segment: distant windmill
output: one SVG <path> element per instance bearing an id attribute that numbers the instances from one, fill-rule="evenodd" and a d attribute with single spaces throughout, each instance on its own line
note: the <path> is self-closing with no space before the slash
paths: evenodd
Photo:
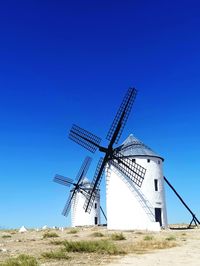
<path id="1" fill-rule="evenodd" d="M 95 193 L 94 199 L 95 197 L 95 203 L 91 213 L 85 213 L 83 206 L 87 196 L 91 189 L 91 184 L 86 177 L 86 174 L 89 168 L 91 162 L 91 158 L 90 157 L 86 157 L 79 171 L 75 180 L 74 182 L 71 178 L 67 178 L 63 176 L 59 175 L 55 175 L 53 181 L 60 184 L 67 186 L 73 186 L 73 187 L 70 192 L 71 192 L 69 196 L 63 211 L 62 213 L 64 216 L 68 216 L 70 209 L 71 211 L 72 227 L 79 226 L 92 225 L 99 224 L 100 222 L 100 209 L 101 209 L 103 213 L 104 215 L 104 213 L 100 206 L 100 195 L 99 190 L 96 189 L 94 195 Z"/>
<path id="2" fill-rule="evenodd" d="M 117 144 L 125 125 L 132 107 L 134 100 L 136 96 L 136 89 L 130 88 L 127 92 L 122 102 L 114 120 L 108 133 L 106 139 L 110 141 L 107 147 L 100 146 L 101 139 L 93 134 L 75 125 L 73 125 L 70 131 L 69 138 L 76 142 L 85 148 L 94 153 L 98 149 L 100 151 L 105 153 L 104 157 L 99 160 L 94 177 L 92 183 L 92 188 L 86 197 L 86 200 L 84 205 L 85 211 L 90 213 L 95 199 L 96 194 L 95 191 L 99 189 L 100 184 L 107 162 L 115 166 L 121 173 L 125 175 L 133 182 L 139 187 L 141 187 L 146 172 L 145 168 L 128 158 L 123 156 L 118 150 L 113 147 L 114 144 Z"/>

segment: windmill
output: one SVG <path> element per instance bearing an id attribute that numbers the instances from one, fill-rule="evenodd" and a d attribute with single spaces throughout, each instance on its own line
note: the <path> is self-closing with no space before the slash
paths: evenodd
<path id="1" fill-rule="evenodd" d="M 122 174 L 127 176 L 133 183 L 139 187 L 141 187 L 146 171 L 144 167 L 136 163 L 132 160 L 124 156 L 115 148 L 113 146 L 118 143 L 120 137 L 126 123 L 136 96 L 137 92 L 135 88 L 129 88 L 122 102 L 116 115 L 109 131 L 106 138 L 109 142 L 107 147 L 100 146 L 101 138 L 100 138 L 86 130 L 76 125 L 73 125 L 70 131 L 69 138 L 71 139 L 93 153 L 98 149 L 99 151 L 104 153 L 104 157 L 100 158 L 92 182 L 92 186 L 91 191 L 87 194 L 86 199 L 84 206 L 85 211 L 90 213 L 95 199 L 95 191 L 98 190 L 105 170 L 105 168 L 108 163 L 114 165 Z"/>
<path id="2" fill-rule="evenodd" d="M 165 191 L 163 175 L 163 165 L 164 159 L 145 144 L 131 134 L 118 148 L 119 152 L 130 159 L 144 167 L 146 170 L 145 178 L 141 187 L 137 187 L 132 183 L 114 167 L 111 165 L 106 175 L 106 192 L 107 214 L 108 221 L 107 225 L 108 229 L 117 230 L 137 230 L 160 231 L 161 227 L 166 229 L 167 225 L 167 216 L 165 196 Z M 120 198 L 119 195 L 119 190 L 120 192 Z"/>
<path id="3" fill-rule="evenodd" d="M 101 207 L 100 206 L 100 195 L 99 190 L 95 190 L 95 204 L 93 209 L 91 213 L 87 213 L 83 210 L 83 206 L 87 196 L 91 189 L 91 184 L 87 178 L 86 177 L 87 172 L 89 168 L 91 162 L 91 158 L 90 157 L 86 157 L 82 164 L 82 165 L 74 181 L 70 178 L 65 177 L 61 175 L 56 174 L 53 180 L 55 182 L 69 187 L 72 186 L 71 192 L 68 198 L 64 208 L 62 214 L 67 217 L 67 214 L 68 216 L 70 209 L 71 211 L 72 227 L 79 226 L 92 225 L 99 224 L 100 222 L 100 209 L 103 211 Z"/>
<path id="4" fill-rule="evenodd" d="M 92 182 L 91 189 L 87 195 L 84 207 L 85 211 L 90 213 L 95 199 L 95 191 L 99 188 L 102 177 L 106 167 L 106 189 L 108 224 L 108 229 L 141 229 L 157 231 L 162 227 L 167 227 L 167 218 L 165 198 L 164 187 L 164 181 L 169 185 L 193 217 L 189 227 L 194 221 L 195 225 L 200 224 L 198 219 L 169 182 L 163 175 L 162 168 L 163 158 L 153 152 L 150 148 L 140 141 L 129 136 L 125 145 L 121 145 L 117 147 L 113 147 L 119 140 L 129 115 L 137 93 L 134 88 L 130 88 L 127 92 L 122 102 L 108 133 L 106 138 L 109 142 L 108 146 L 104 147 L 100 145 L 101 139 L 88 131 L 74 124 L 69 132 L 69 138 L 93 153 L 97 150 L 104 153 L 104 157 L 99 160 Z M 118 210 L 121 203 L 121 210 L 126 210 L 124 215 Z M 124 187 L 124 191 L 122 195 L 122 187 Z M 116 216 L 112 215 L 114 210 Z M 123 182 L 118 182 L 121 178 Z M 125 219 L 120 220 L 121 216 Z M 118 221 L 118 226 L 115 222 Z"/>

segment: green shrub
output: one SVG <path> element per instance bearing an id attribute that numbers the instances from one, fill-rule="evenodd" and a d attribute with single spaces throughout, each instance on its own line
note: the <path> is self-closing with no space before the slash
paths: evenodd
<path id="1" fill-rule="evenodd" d="M 170 236 L 165 239 L 168 241 L 175 241 L 176 239 L 176 237 L 174 236 Z"/>
<path id="2" fill-rule="evenodd" d="M 74 234 L 78 233 L 78 229 L 72 228 L 74 229 L 72 229 L 67 233 L 70 234 Z"/>
<path id="3" fill-rule="evenodd" d="M 126 239 L 125 236 L 121 233 L 115 233 L 111 235 L 111 239 L 113 240 L 117 240 L 117 241 L 121 240 L 125 240 Z"/>
<path id="4" fill-rule="evenodd" d="M 53 232 L 46 232 L 45 234 L 44 232 L 43 238 L 48 238 L 59 237 L 57 233 Z"/>
<path id="5" fill-rule="evenodd" d="M 105 235 L 100 232 L 95 232 L 91 234 L 91 236 L 96 237 L 103 237 Z"/>
<path id="6" fill-rule="evenodd" d="M 2 238 L 11 238 L 13 236 L 9 235 L 2 235 Z"/>
<path id="7" fill-rule="evenodd" d="M 146 241 L 150 241 L 154 239 L 154 237 L 150 235 L 148 235 L 144 237 L 145 242 Z"/>
<path id="8" fill-rule="evenodd" d="M 49 242 L 51 243 L 49 244 L 58 245 L 62 245 L 64 241 L 60 240 L 53 240 Z"/>
<path id="9" fill-rule="evenodd" d="M 19 255 L 19 256 L 15 258 L 11 258 L 2 263 L 0 263 L 1 266 L 39 266 L 39 265 L 37 261 L 34 257 L 28 255 L 23 254 Z"/>
<path id="10" fill-rule="evenodd" d="M 72 252 L 89 253 L 111 254 L 122 254 L 123 252 L 117 248 L 114 244 L 108 241 L 104 240 L 99 240 L 101 241 L 66 241 L 62 244 L 64 244 L 64 250 L 68 252 Z"/>
<path id="11" fill-rule="evenodd" d="M 46 259 L 55 259 L 59 260 L 64 259 L 68 259 L 70 258 L 64 251 L 60 249 L 61 250 L 55 251 L 53 251 L 42 253 L 41 256 Z"/>

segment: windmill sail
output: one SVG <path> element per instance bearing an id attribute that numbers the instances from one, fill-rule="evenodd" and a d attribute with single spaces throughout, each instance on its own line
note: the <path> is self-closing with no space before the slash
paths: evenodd
<path id="1" fill-rule="evenodd" d="M 73 180 L 69 178 L 65 177 L 61 175 L 56 174 L 53 180 L 54 182 L 67 186 L 71 186 L 69 185 L 73 184 Z"/>
<path id="2" fill-rule="evenodd" d="M 70 131 L 69 138 L 82 146 L 91 152 L 94 153 L 99 146 L 101 139 L 95 135 L 84 129 L 83 129 L 76 125 L 73 125 Z"/>
<path id="3" fill-rule="evenodd" d="M 78 181 L 78 185 L 79 184 L 81 180 L 81 176 L 82 178 L 86 176 L 87 173 L 90 166 L 92 160 L 91 157 L 87 156 L 82 164 L 82 165 L 77 175 L 75 180 Z"/>
<path id="4" fill-rule="evenodd" d="M 129 158 L 128 157 L 124 157 L 120 152 L 116 153 L 114 157 L 115 159 L 111 161 L 111 164 L 115 166 L 119 171 L 133 181 L 137 186 L 141 187 L 143 182 L 146 171 L 146 169 Z"/>
<path id="5" fill-rule="evenodd" d="M 110 141 L 107 147 L 99 146 L 101 139 L 89 132 L 75 125 L 73 125 L 70 131 L 69 138 L 73 140 L 85 148 L 94 153 L 98 147 L 99 151 L 100 151 L 105 153 L 104 157 L 99 162 L 92 183 L 93 186 L 87 197 L 84 207 L 86 212 L 90 212 L 92 206 L 94 201 L 95 196 L 94 194 L 96 189 L 98 189 L 104 172 L 105 167 L 108 162 L 113 162 L 116 168 L 126 175 L 135 183 L 139 186 L 141 186 L 145 173 L 145 169 L 142 167 L 129 161 L 128 159 L 122 159 L 121 155 L 116 153 L 117 149 L 113 148 L 114 143 L 118 143 L 118 141 L 121 135 L 131 110 L 134 101 L 137 93 L 135 88 L 129 88 L 122 102 L 113 122 L 109 131 L 106 138 Z M 121 165 L 118 164 L 120 161 Z"/>
<path id="6" fill-rule="evenodd" d="M 111 141 L 115 134 L 117 127 L 120 126 L 120 128 L 115 138 L 115 144 L 117 144 L 121 135 L 127 120 L 129 115 L 134 101 L 136 97 L 137 92 L 136 89 L 132 88 L 130 88 L 127 92 L 122 102 L 116 115 L 109 131 L 106 137 L 107 140 Z M 119 124 L 120 121 L 120 125 Z"/>
<path id="7" fill-rule="evenodd" d="M 86 198 L 85 205 L 84 203 L 84 208 L 86 212 L 90 213 L 92 207 L 96 196 L 95 194 L 95 190 L 96 191 L 99 189 L 100 183 L 104 173 L 104 165 L 105 163 L 103 158 L 100 158 L 100 159 L 97 166 L 94 177 L 92 181 L 91 188 L 92 186 L 91 192 L 89 192 Z"/>
<path id="8" fill-rule="evenodd" d="M 57 174 L 54 178 L 53 181 L 60 184 L 67 186 L 69 186 L 73 185 L 74 187 L 72 191 L 72 195 L 71 193 L 68 198 L 62 213 L 65 217 L 66 216 L 68 215 L 71 208 L 71 204 L 73 199 L 76 195 L 77 192 L 80 191 L 81 187 L 81 184 L 83 179 L 86 175 L 90 165 L 92 159 L 88 156 L 87 156 L 83 162 L 77 175 L 75 181 L 77 182 L 73 182 L 73 180 Z"/>
<path id="9" fill-rule="evenodd" d="M 62 212 L 62 216 L 63 215 L 67 217 L 71 208 L 71 204 L 76 192 L 75 189 L 72 194 L 73 195 L 69 195 L 69 196 Z"/>

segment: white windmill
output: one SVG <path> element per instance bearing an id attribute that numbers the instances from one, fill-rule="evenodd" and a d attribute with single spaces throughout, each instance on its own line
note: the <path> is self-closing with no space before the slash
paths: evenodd
<path id="1" fill-rule="evenodd" d="M 108 229 L 135 230 L 133 229 L 159 231 L 161 227 L 167 227 L 167 219 L 165 199 L 164 182 L 162 166 L 164 159 L 153 151 L 143 143 L 137 139 L 131 134 L 118 149 L 118 150 L 123 156 L 128 158 L 142 166 L 146 169 L 145 178 L 142 180 L 139 179 L 134 182 L 130 182 L 130 180 L 126 175 L 121 173 L 114 165 L 108 165 L 106 173 L 106 193 L 107 215 L 107 223 Z"/>
<path id="2" fill-rule="evenodd" d="M 68 215 L 70 210 L 71 210 L 71 225 L 72 227 L 81 226 L 87 226 L 96 225 L 100 224 L 100 191 L 98 188 L 95 192 L 95 197 L 94 204 L 92 208 L 90 213 L 85 212 L 83 208 L 83 206 L 87 196 L 91 189 L 91 184 L 87 178 L 85 177 L 88 169 L 91 162 L 91 158 L 90 157 L 86 157 L 81 167 L 75 180 L 75 182 L 71 179 L 60 175 L 56 175 L 53 180 L 53 181 L 66 186 L 73 186 L 63 211 L 62 213 L 65 217 L 66 216 Z"/>
<path id="3" fill-rule="evenodd" d="M 92 183 L 92 188 L 86 199 L 84 206 L 86 211 L 90 212 L 93 206 L 95 198 L 95 190 L 99 188 L 100 183 L 105 170 L 106 170 L 107 216 L 107 224 L 109 229 L 120 229 L 124 230 L 141 229 L 160 231 L 161 226 L 165 227 L 167 223 L 163 184 L 162 163 L 163 159 L 157 155 L 149 148 L 139 141 L 133 138 L 133 136 L 129 137 L 124 144 L 118 147 L 114 147 L 118 142 L 129 115 L 131 108 L 136 96 L 137 92 L 134 88 L 130 88 L 127 92 L 120 106 L 109 131 L 106 138 L 109 142 L 107 147 L 100 146 L 101 139 L 88 131 L 76 125 L 73 125 L 69 135 L 71 139 L 90 151 L 94 153 L 97 149 L 104 153 L 104 157 L 100 159 Z M 134 153 L 137 149 L 139 153 Z"/>
<path id="4" fill-rule="evenodd" d="M 167 219 L 164 188 L 164 180 L 168 184 L 191 214 L 192 218 L 190 225 L 194 222 L 197 226 L 200 222 L 193 213 L 167 179 L 163 177 L 162 166 L 164 159 L 160 156 L 156 154 L 148 147 L 140 141 L 131 136 L 119 147 L 114 147 L 118 142 L 128 118 L 137 93 L 136 88 L 129 88 L 120 106 L 106 137 L 108 144 L 107 146 L 100 146 L 101 138 L 82 128 L 73 124 L 69 134 L 69 138 L 93 153 L 97 150 L 105 154 L 99 161 L 84 204 L 84 208 L 86 212 L 90 213 L 94 205 L 96 194 L 99 188 L 104 173 L 106 169 L 107 216 L 107 224 L 109 229 L 141 229 L 158 231 L 162 227 L 167 227 Z"/>

